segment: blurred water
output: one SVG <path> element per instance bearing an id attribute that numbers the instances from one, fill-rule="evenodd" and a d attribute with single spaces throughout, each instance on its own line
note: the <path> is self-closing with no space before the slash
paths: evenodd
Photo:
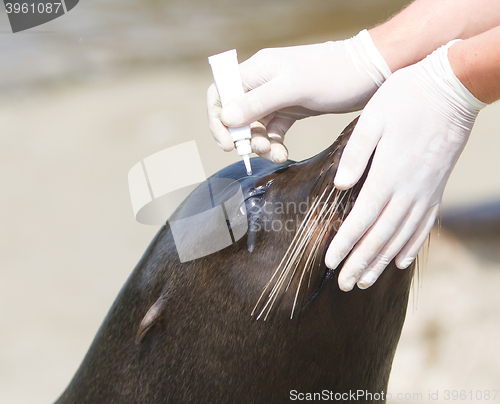
<path id="1" fill-rule="evenodd" d="M 273 0 L 219 0 L 208 2 L 196 0 L 106 0 L 83 0 L 68 14 L 44 25 L 12 35 L 5 10 L 1 5 L 0 20 L 0 92 L 18 90 L 36 83 L 58 80 L 63 82 L 89 76 L 109 74 L 119 68 L 128 68 L 141 64 L 167 64 L 196 59 L 204 60 L 209 55 L 232 48 L 238 48 L 241 58 L 246 58 L 260 48 L 288 43 L 316 34 L 324 35 L 327 39 L 339 32 L 351 32 L 384 20 L 408 2 L 404 0 Z"/>

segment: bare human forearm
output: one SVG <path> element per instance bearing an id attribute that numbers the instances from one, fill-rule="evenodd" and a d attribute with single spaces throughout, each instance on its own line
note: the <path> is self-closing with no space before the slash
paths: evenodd
<path id="1" fill-rule="evenodd" d="M 392 72 L 420 61 L 437 48 L 454 39 L 467 39 L 483 33 L 500 25 L 500 0 L 417 0 L 404 10 L 387 22 L 369 31 L 375 45 L 384 58 Z"/>
<path id="2" fill-rule="evenodd" d="M 448 57 L 452 68 L 456 76 L 473 95 L 480 100 L 488 104 L 500 99 L 500 26 L 499 26 L 488 31 L 464 41 L 457 42 L 451 46 L 448 52 Z"/>

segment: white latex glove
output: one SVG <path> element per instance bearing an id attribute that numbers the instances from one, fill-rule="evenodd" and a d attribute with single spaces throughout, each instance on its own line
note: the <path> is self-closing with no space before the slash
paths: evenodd
<path id="1" fill-rule="evenodd" d="M 218 144 L 226 151 L 230 151 L 235 147 L 226 126 L 236 127 L 251 124 L 253 135 L 251 143 L 252 151 L 267 159 L 277 162 L 284 162 L 289 155 L 283 144 L 285 134 L 295 121 L 309 116 L 335 112 L 340 113 L 358 110 L 364 107 L 370 98 L 391 73 L 389 68 L 373 43 L 368 31 L 363 30 L 356 36 L 347 40 L 302 46 L 266 49 L 260 51 L 240 65 L 242 81 L 247 92 L 234 100 L 222 110 L 215 84 L 208 89 L 207 102 L 209 127 Z"/>
<path id="2" fill-rule="evenodd" d="M 395 256 L 398 268 L 405 269 L 412 263 L 428 235 L 437 215 L 445 186 L 453 168 L 467 141 L 479 110 L 486 105 L 474 97 L 454 75 L 447 56 L 451 42 L 437 50 L 420 62 L 395 72 L 381 87 L 367 104 L 344 152 L 334 181 L 337 188 L 348 189 L 359 180 L 375 148 L 375 153 L 368 176 L 353 208 L 329 246 L 325 260 L 327 267 L 336 268 L 352 249 L 339 275 L 339 285 L 342 290 L 350 291 L 356 283 L 363 289 L 371 286 Z"/>

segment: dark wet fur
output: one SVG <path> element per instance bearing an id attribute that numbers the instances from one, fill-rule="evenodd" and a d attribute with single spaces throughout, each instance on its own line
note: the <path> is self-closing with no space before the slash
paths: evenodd
<path id="1" fill-rule="evenodd" d="M 56 404 L 219 403 L 289 403 L 290 389 L 302 392 L 320 392 L 325 389 L 340 393 L 361 389 L 372 393 L 386 391 L 391 365 L 404 320 L 413 270 L 399 271 L 392 262 L 373 287 L 363 291 L 356 288 L 347 294 L 339 290 L 337 282 L 338 272 L 328 271 L 323 263 L 324 251 L 333 233 L 327 234 L 322 242 L 321 255 L 302 296 L 298 315 L 289 320 L 294 294 L 282 293 L 269 321 L 257 321 L 250 314 L 294 236 L 293 232 L 252 232 L 250 243 L 247 235 L 223 251 L 186 263 L 180 263 L 168 222 L 158 233 L 116 299 L 73 380 Z M 264 220 L 266 213 L 255 214 L 250 211 L 250 205 L 274 201 L 302 201 L 320 186 L 322 173 L 330 166 L 335 169 L 343 147 L 353 128 L 352 123 L 332 146 L 312 159 L 296 164 L 290 162 L 282 167 L 261 159 L 252 159 L 255 176 L 246 178 L 243 164 L 238 163 L 219 171 L 217 177 L 239 179 L 247 200 L 248 220 Z M 177 213 L 196 205 L 196 190 L 183 204 Z M 274 219 L 287 219 L 277 214 L 272 214 Z"/>

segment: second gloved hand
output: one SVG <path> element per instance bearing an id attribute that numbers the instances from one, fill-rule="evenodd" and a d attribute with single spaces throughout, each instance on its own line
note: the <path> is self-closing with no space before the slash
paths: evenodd
<path id="1" fill-rule="evenodd" d="M 428 235 L 437 215 L 445 186 L 453 168 L 467 141 L 478 112 L 486 105 L 475 98 L 455 76 L 447 56 L 450 43 L 434 52 L 421 62 L 397 71 L 383 84 L 364 109 L 341 159 L 335 181 L 337 188 L 346 189 L 355 184 L 363 173 L 371 155 L 375 151 L 370 170 L 355 205 L 329 246 L 325 260 L 327 267 L 334 268 L 351 252 L 339 275 L 339 285 L 342 290 L 350 291 L 356 283 L 363 289 L 371 286 L 395 256 L 398 268 L 407 268 L 415 258 Z"/>
<path id="2" fill-rule="evenodd" d="M 208 89 L 207 102 L 209 127 L 216 140 L 225 151 L 231 151 L 234 146 L 227 126 L 236 127 L 251 124 L 253 134 L 252 141 L 252 151 L 263 157 L 280 163 L 287 159 L 287 151 L 283 144 L 285 134 L 295 121 L 309 116 L 327 113 L 340 113 L 354 111 L 363 108 L 373 94 L 391 73 L 389 68 L 373 43 L 369 33 L 365 30 L 354 37 L 347 40 L 311 45 L 281 48 L 264 49 L 240 65 L 241 77 L 246 90 L 246 94 L 234 100 L 222 110 L 215 84 Z"/>

